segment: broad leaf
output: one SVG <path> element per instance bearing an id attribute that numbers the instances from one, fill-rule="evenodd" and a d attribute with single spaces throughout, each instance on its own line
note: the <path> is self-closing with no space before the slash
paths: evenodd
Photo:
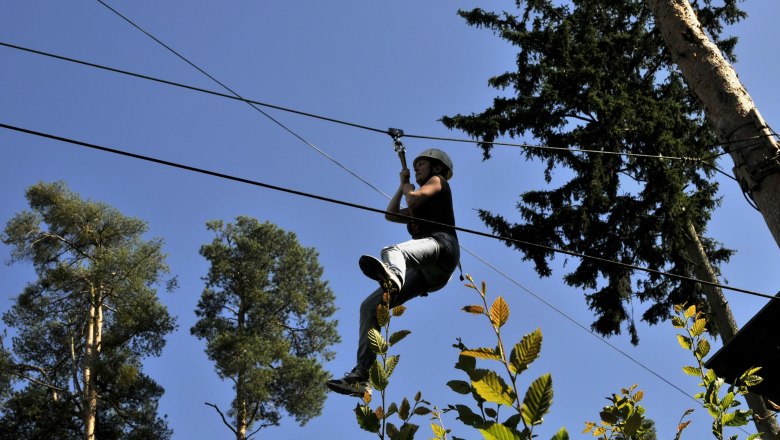
<path id="1" fill-rule="evenodd" d="M 402 305 L 400 305 L 398 306 L 393 308 L 392 311 L 392 315 L 395 317 L 399 317 L 403 315 L 406 310 L 406 307 Z"/>
<path id="2" fill-rule="evenodd" d="M 401 427 L 397 436 L 391 440 L 412 440 L 415 434 L 419 427 L 418 425 L 409 423 L 404 423 Z"/>
<path id="3" fill-rule="evenodd" d="M 470 374 L 476 367 L 476 359 L 471 356 L 465 356 L 461 354 L 458 359 L 458 362 L 455 364 L 455 368 L 466 372 Z"/>
<path id="4" fill-rule="evenodd" d="M 399 416 L 402 420 L 406 420 L 409 418 L 410 412 L 411 407 L 409 402 L 408 399 L 404 398 L 399 408 L 398 412 Z"/>
<path id="5" fill-rule="evenodd" d="M 549 373 L 541 376 L 534 381 L 529 387 L 523 400 L 522 413 L 523 418 L 528 425 L 536 425 L 542 423 L 543 417 L 549 410 L 552 404 L 553 394 L 551 375 Z"/>
<path id="6" fill-rule="evenodd" d="M 677 337 L 679 343 L 682 348 L 686 350 L 690 350 L 692 346 L 692 339 L 683 335 L 678 334 Z"/>
<path id="7" fill-rule="evenodd" d="M 390 311 L 388 307 L 384 304 L 378 304 L 376 313 L 377 323 L 379 327 L 384 327 L 389 323 L 390 317 Z"/>
<path id="8" fill-rule="evenodd" d="M 465 395 L 471 393 L 471 385 L 465 381 L 457 380 L 452 380 L 446 383 L 454 392 Z"/>
<path id="9" fill-rule="evenodd" d="M 522 440 L 519 433 L 503 425 L 495 423 L 486 429 L 480 429 L 480 431 L 486 440 Z"/>
<path id="10" fill-rule="evenodd" d="M 399 330 L 399 331 L 392 333 L 389 338 L 389 345 L 392 346 L 403 339 L 412 332 L 408 330 Z"/>
<path id="11" fill-rule="evenodd" d="M 455 410 L 459 413 L 457 419 L 466 425 L 476 428 L 480 428 L 484 426 L 485 422 L 481 415 L 474 413 L 467 405 L 459 404 L 454 406 L 450 406 L 450 408 Z"/>
<path id="12" fill-rule="evenodd" d="M 358 404 L 355 410 L 356 415 L 359 426 L 363 429 L 369 432 L 375 433 L 379 433 L 380 425 L 379 420 L 374 412 L 366 405 L 362 405 Z"/>
<path id="13" fill-rule="evenodd" d="M 683 369 L 684 373 L 693 376 L 697 377 L 701 377 L 702 373 L 702 370 L 697 367 L 691 366 L 685 366 L 681 369 Z"/>
<path id="14" fill-rule="evenodd" d="M 368 331 L 368 337 L 369 345 L 371 349 L 375 354 L 380 355 L 386 354 L 388 347 L 387 343 L 379 331 L 373 328 Z"/>
<path id="15" fill-rule="evenodd" d="M 510 312 L 509 307 L 503 297 L 499 296 L 493 303 L 490 310 L 490 316 L 491 322 L 494 326 L 499 327 L 503 326 L 508 320 Z"/>
<path id="16" fill-rule="evenodd" d="M 561 428 L 551 439 L 552 440 L 569 440 L 569 436 L 568 433 L 565 428 Z"/>
<path id="17" fill-rule="evenodd" d="M 537 328 L 534 332 L 526 335 L 522 338 L 521 342 L 514 346 L 510 354 L 509 365 L 510 371 L 514 374 L 518 374 L 526 370 L 531 363 L 538 358 L 541 351 L 542 339 L 542 335 L 541 330 Z"/>
<path id="18" fill-rule="evenodd" d="M 485 310 L 482 306 L 478 305 L 467 305 L 462 308 L 463 311 L 474 314 L 483 314 Z"/>
<path id="19" fill-rule="evenodd" d="M 492 348 L 488 348 L 484 347 L 470 350 L 464 350 L 459 354 L 466 356 L 471 356 L 476 358 L 492 360 L 501 360 L 500 354 L 496 350 Z"/>
<path id="20" fill-rule="evenodd" d="M 702 318 L 696 319 L 691 328 L 691 332 L 692 336 L 697 337 L 702 335 L 706 329 L 706 319 Z"/>
<path id="21" fill-rule="evenodd" d="M 372 365 L 369 371 L 369 378 L 372 386 L 378 391 L 382 391 L 386 388 L 389 383 L 388 377 L 387 373 L 378 358 Z"/>
<path id="22" fill-rule="evenodd" d="M 446 431 L 444 428 L 437 424 L 433 423 L 431 423 L 431 427 L 435 437 L 438 439 L 443 439 L 446 435 Z"/>
<path id="23" fill-rule="evenodd" d="M 694 353 L 697 359 L 701 360 L 706 357 L 710 350 L 710 344 L 707 339 L 701 339 L 698 343 L 696 349 Z"/>
<path id="24" fill-rule="evenodd" d="M 513 406 L 514 400 L 508 387 L 502 378 L 492 371 L 488 371 L 480 380 L 472 382 L 472 385 L 477 394 L 482 398 L 489 402 L 497 403 L 502 405 Z"/>
<path id="25" fill-rule="evenodd" d="M 392 356 L 388 356 L 385 362 L 385 368 L 386 374 L 388 378 L 391 376 L 400 358 L 400 355 L 394 355 Z"/>

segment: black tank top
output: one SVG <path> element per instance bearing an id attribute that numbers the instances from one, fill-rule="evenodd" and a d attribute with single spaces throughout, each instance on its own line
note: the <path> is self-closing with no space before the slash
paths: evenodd
<path id="1" fill-rule="evenodd" d="M 428 200 L 422 205 L 414 210 L 412 214 L 415 218 L 428 220 L 447 225 L 455 225 L 454 212 L 452 202 L 452 196 L 450 187 L 446 179 L 439 175 L 442 188 L 438 193 Z M 456 236 L 456 232 L 454 228 L 450 226 L 446 226 L 420 221 L 412 221 L 406 226 L 413 239 L 428 237 L 437 232 L 444 232 Z"/>

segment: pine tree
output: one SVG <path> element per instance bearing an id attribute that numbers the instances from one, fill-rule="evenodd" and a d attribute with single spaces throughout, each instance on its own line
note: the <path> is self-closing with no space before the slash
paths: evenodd
<path id="1" fill-rule="evenodd" d="M 12 260 L 31 262 L 39 278 L 26 286 L 3 317 L 4 323 L 15 330 L 11 348 L 3 362 L 4 378 L 13 378 L 20 383 L 3 405 L 0 432 L 13 438 L 113 439 L 170 438 L 171 432 L 165 420 L 157 415 L 157 403 L 164 390 L 142 371 L 142 359 L 147 356 L 159 356 L 165 343 L 164 337 L 175 328 L 175 322 L 158 299 L 155 286 L 161 283 L 167 270 L 161 239 L 143 240 L 148 225 L 143 221 L 125 216 L 105 204 L 81 199 L 62 182 L 37 184 L 27 189 L 26 196 L 31 210 L 18 213 L 8 223 L 2 236 L 3 242 L 12 247 Z"/>
<path id="2" fill-rule="evenodd" d="M 325 398 L 324 384 L 328 377 L 320 362 L 332 359 L 333 353 L 327 348 L 339 340 L 335 321 L 329 319 L 335 311 L 333 294 L 321 277 L 323 272 L 314 249 L 301 247 L 295 236 L 269 223 L 261 223 L 250 217 L 238 217 L 233 225 L 217 220 L 206 224 L 217 235 L 210 244 L 202 246 L 200 252 L 211 264 L 204 290 L 196 310 L 199 319 L 191 331 L 196 337 L 207 340 L 206 353 L 215 364 L 219 377 L 231 381 L 235 395 L 226 416 L 216 404 L 206 403 L 217 411 L 238 440 L 249 438 L 264 427 L 278 425 L 284 410 L 302 424 L 321 412 Z"/>

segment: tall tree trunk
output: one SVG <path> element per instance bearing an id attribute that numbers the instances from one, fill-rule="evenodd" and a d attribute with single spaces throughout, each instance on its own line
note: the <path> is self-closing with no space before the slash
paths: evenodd
<path id="1" fill-rule="evenodd" d="M 237 374 L 236 387 L 235 389 L 236 393 L 236 402 L 235 400 L 236 418 L 235 422 L 236 424 L 235 430 L 236 436 L 236 440 L 246 440 L 246 435 L 248 427 L 247 419 L 248 417 L 247 402 L 244 396 L 245 390 L 244 375 L 242 371 Z"/>
<path id="2" fill-rule="evenodd" d="M 721 288 L 708 285 L 702 285 L 715 323 L 724 345 L 730 342 L 737 332 L 738 328 Z M 711 265 L 695 228 L 693 224 L 689 222 L 687 226 L 689 238 L 688 245 L 688 255 L 694 265 L 698 279 L 715 283 L 719 282 L 714 269 Z M 769 417 L 773 414 L 768 410 L 762 397 L 750 392 L 746 397 L 747 404 L 759 418 L 754 419 L 757 430 L 767 435 L 761 437 L 766 440 L 778 439 L 780 429 L 774 417 Z"/>
<path id="3" fill-rule="evenodd" d="M 711 121 L 726 151 L 730 153 L 735 165 L 734 170 L 743 190 L 751 194 L 763 216 L 776 242 L 780 247 L 780 164 L 778 160 L 778 145 L 733 68 L 702 28 L 688 0 L 645 0 L 655 16 L 657 26 L 660 30 L 673 59 L 690 87 L 704 106 L 707 118 Z"/>
<path id="4" fill-rule="evenodd" d="M 95 370 L 97 353 L 96 350 L 98 339 L 99 309 L 97 299 L 97 293 L 95 288 L 91 287 L 87 326 L 86 331 L 85 352 L 84 357 L 83 378 L 84 382 L 83 389 L 83 406 L 84 432 L 86 440 L 95 440 L 95 434 L 97 407 L 97 396 Z"/>

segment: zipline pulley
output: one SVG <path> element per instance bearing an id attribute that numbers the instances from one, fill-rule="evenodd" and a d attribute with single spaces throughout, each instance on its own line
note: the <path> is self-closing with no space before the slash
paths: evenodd
<path id="1" fill-rule="evenodd" d="M 404 134 L 403 130 L 394 128 L 388 128 L 387 133 L 393 138 L 394 150 L 398 154 L 401 164 L 403 170 L 408 170 L 405 153 L 405 148 L 401 140 Z"/>

